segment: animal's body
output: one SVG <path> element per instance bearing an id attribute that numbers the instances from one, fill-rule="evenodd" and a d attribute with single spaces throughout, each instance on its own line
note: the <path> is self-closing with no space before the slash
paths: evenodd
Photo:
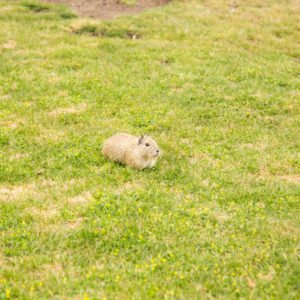
<path id="1" fill-rule="evenodd" d="M 105 141 L 102 150 L 102 154 L 106 157 L 114 161 L 122 163 L 127 165 L 130 167 L 139 169 L 150 168 L 154 166 L 160 153 L 157 143 L 149 136 L 142 136 L 138 137 L 128 134 L 124 133 L 120 133 L 112 136 Z"/>

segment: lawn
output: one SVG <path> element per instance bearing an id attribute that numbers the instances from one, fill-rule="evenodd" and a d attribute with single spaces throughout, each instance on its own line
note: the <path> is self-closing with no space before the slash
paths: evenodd
<path id="1" fill-rule="evenodd" d="M 300 289 L 300 6 L 298 1 L 252 0 L 233 1 L 213 0 L 176 2 L 136 15 L 105 21 L 77 17 L 67 7 L 39 2 L 0 0 L 0 299 L 268 299 L 299 299 Z M 101 145 L 105 139 L 116 132 L 147 134 L 155 138 L 164 152 L 154 169 L 141 171 L 133 170 L 106 160 L 101 154 Z"/>

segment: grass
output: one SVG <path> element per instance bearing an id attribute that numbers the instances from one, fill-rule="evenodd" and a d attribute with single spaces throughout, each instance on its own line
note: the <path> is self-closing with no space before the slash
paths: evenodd
<path id="1" fill-rule="evenodd" d="M 202 1 L 174 2 L 165 7 L 153 9 L 138 16 L 124 17 L 108 22 L 77 18 L 64 6 L 27 2 L 1 0 L 0 5 L 0 248 L 0 299 L 287 299 L 299 299 L 300 181 L 300 102 L 300 34 L 299 6 L 296 1 L 240 1 L 234 6 L 231 1 Z M 100 151 L 103 139 L 119 131 L 135 134 L 146 133 L 155 138 L 165 154 L 153 170 L 135 171 L 105 160 Z"/>

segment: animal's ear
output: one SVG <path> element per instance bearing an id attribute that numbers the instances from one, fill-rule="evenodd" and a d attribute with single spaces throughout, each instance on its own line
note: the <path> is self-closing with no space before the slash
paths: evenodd
<path id="1" fill-rule="evenodd" d="M 138 141 L 138 144 L 142 144 L 142 142 L 144 138 L 144 136 L 142 134 Z"/>

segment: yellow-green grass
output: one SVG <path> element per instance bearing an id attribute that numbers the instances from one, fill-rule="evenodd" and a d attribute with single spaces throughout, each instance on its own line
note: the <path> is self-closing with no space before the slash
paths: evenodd
<path id="1" fill-rule="evenodd" d="M 226 1 L 176 1 L 167 6 L 151 10 L 138 16 L 124 17 L 107 22 L 77 18 L 66 7 L 36 2 L 0 1 L 0 286 L 0 299 L 298 299 L 300 290 L 299 240 L 300 236 L 299 209 L 300 187 L 299 143 L 300 31 L 299 4 L 295 1 Z M 142 171 L 132 170 L 105 160 L 100 152 L 102 140 L 119 131 L 153 136 L 165 153 L 154 169 Z"/>

